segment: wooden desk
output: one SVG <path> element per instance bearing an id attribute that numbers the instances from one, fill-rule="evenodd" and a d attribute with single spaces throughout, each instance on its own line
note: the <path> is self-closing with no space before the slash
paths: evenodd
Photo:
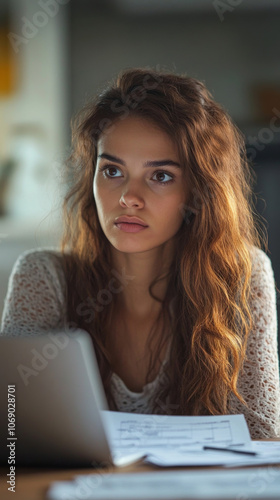
<path id="1" fill-rule="evenodd" d="M 126 472 L 137 472 L 159 470 L 158 468 L 144 465 L 130 465 L 130 466 L 119 468 L 96 469 L 92 468 L 74 469 L 58 469 L 44 468 L 16 467 L 16 494 L 8 491 L 7 477 L 8 467 L 0 467 L 0 500 L 7 500 L 16 499 L 19 500 L 45 500 L 46 493 L 51 483 L 57 480 L 71 480 L 75 475 L 94 474 L 92 473 L 100 474 Z"/>
<path id="2" fill-rule="evenodd" d="M 19 467 L 16 470 L 16 493 L 9 492 L 7 488 L 9 486 L 6 482 L 8 469 L 1 467 L 0 470 L 0 500 L 10 500 L 13 498 L 19 500 L 45 500 L 46 493 L 53 481 L 66 480 L 72 480 L 74 475 L 115 473 L 126 472 L 145 472 L 154 470 L 159 471 L 164 475 L 165 469 L 159 469 L 155 467 L 144 465 L 132 465 L 122 468 L 113 468 L 99 469 L 88 468 L 78 469 L 63 469 L 27 468 Z M 171 468 L 174 470 L 182 470 L 181 466 L 180 468 Z M 280 467 L 280 462 L 277 466 L 273 465 L 272 467 Z M 205 467 L 204 470 L 210 470 L 209 467 Z M 190 468 L 186 468 L 186 470 L 190 470 Z M 201 470 L 202 466 L 198 469 Z"/>

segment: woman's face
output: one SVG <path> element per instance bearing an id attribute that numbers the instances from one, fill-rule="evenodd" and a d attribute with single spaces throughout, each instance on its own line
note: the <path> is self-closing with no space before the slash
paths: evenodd
<path id="1" fill-rule="evenodd" d="M 145 119 L 137 117 L 128 117 L 123 120 L 116 121 L 113 126 L 100 136 L 97 146 L 97 162 L 93 185 L 93 191 L 100 223 L 104 233 L 112 245 L 121 252 L 144 252 L 160 246 L 175 236 L 183 222 L 182 205 L 186 203 L 188 194 L 176 148 L 169 135 Z M 144 226 L 133 224 L 129 218 L 129 223 L 116 224 L 116 219 L 123 216 L 132 217 L 137 217 Z"/>

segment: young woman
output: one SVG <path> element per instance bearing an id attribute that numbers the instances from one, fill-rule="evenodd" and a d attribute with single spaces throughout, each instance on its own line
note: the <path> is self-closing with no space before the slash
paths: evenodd
<path id="1" fill-rule="evenodd" d="M 65 201 L 65 230 L 60 251 L 39 249 L 23 253 L 16 263 L 10 278 L 1 327 L 2 334 L 36 333 L 40 330 L 80 327 L 88 331 L 92 338 L 110 408 L 128 412 L 161 413 L 189 415 L 244 413 L 253 438 L 275 437 L 279 431 L 280 390 L 277 351 L 275 282 L 270 259 L 261 248 L 262 240 L 252 202 L 252 173 L 246 159 L 243 138 L 221 106 L 217 104 L 202 83 L 190 77 L 140 68 L 126 70 L 78 115 L 73 127 L 73 151 L 67 163 L 71 168 L 72 187 Z"/>

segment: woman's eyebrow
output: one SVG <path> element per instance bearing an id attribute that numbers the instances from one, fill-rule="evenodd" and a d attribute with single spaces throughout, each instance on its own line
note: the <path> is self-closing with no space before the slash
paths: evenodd
<path id="1" fill-rule="evenodd" d="M 147 167 L 157 167 L 170 165 L 179 168 L 181 168 L 179 163 L 175 162 L 174 161 L 169 159 L 164 160 L 148 161 L 142 166 Z M 126 166 L 125 162 L 119 158 L 106 153 L 101 153 L 103 154 L 98 155 L 98 158 L 103 158 L 113 162 L 116 162 L 124 166 Z"/>

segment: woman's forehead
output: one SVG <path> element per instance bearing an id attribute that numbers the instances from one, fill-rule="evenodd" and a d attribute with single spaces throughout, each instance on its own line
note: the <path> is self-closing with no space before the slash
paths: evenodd
<path id="1" fill-rule="evenodd" d="M 177 157 L 177 146 L 172 137 L 166 132 L 152 122 L 143 118 L 133 117 L 128 117 L 123 120 L 119 120 L 107 128 L 100 136 L 97 145 L 99 155 L 100 154 L 105 152 L 118 154 L 117 153 L 125 152 L 143 154 L 149 152 L 154 155 L 159 153 L 172 155 Z M 108 149 L 111 151 L 106 151 Z"/>

